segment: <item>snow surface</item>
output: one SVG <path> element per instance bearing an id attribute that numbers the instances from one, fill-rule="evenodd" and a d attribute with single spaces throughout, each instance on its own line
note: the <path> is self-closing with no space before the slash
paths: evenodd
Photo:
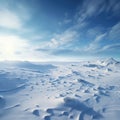
<path id="1" fill-rule="evenodd" d="M 43 63 L 19 62 L 10 62 L 8 61 L 0 62 L 0 120 L 60 120 L 120 120 L 120 62 L 118 62 L 112 58 L 111 59 L 87 62 L 73 63 Z"/>

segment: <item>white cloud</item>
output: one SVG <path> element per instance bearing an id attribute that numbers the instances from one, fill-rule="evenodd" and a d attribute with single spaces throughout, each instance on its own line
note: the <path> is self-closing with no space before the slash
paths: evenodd
<path id="1" fill-rule="evenodd" d="M 106 5 L 106 10 L 107 12 L 112 11 L 113 13 L 113 15 L 115 15 L 119 16 L 120 6 L 120 1 L 118 0 L 109 0 L 107 7 Z"/>
<path id="2" fill-rule="evenodd" d="M 119 43 L 117 44 L 112 44 L 104 46 L 101 50 L 101 51 L 105 51 L 110 50 L 108 51 L 117 50 L 117 52 L 120 51 L 120 44 Z"/>
<path id="3" fill-rule="evenodd" d="M 76 18 L 80 23 L 84 21 L 88 18 L 99 15 L 99 14 L 103 12 L 108 13 L 110 13 L 112 17 L 113 15 L 118 16 L 119 16 L 120 6 L 119 8 L 120 4 L 120 1 L 118 0 L 107 0 L 109 1 L 101 0 L 84 0 L 82 6 L 81 5 L 80 9 L 76 14 Z"/>
<path id="4" fill-rule="evenodd" d="M 97 37 L 89 44 L 90 45 L 86 47 L 85 50 L 88 51 L 94 51 L 92 52 L 97 51 L 95 52 L 100 51 L 111 50 L 115 50 L 116 48 L 120 48 L 120 45 L 116 43 L 117 44 L 106 45 L 102 47 L 101 48 L 101 43 L 104 39 L 106 37 L 108 41 L 111 40 L 120 40 L 120 22 L 116 24 L 109 30 L 109 31 L 103 34 L 97 35 Z"/>
<path id="5" fill-rule="evenodd" d="M 22 20 L 29 20 L 31 18 L 32 14 L 31 12 L 31 14 L 29 13 L 30 9 L 26 6 L 23 6 L 25 5 L 19 3 L 18 5 L 17 3 L 17 7 L 16 10 L 17 14 L 19 14 L 19 15 Z"/>
<path id="6" fill-rule="evenodd" d="M 20 17 L 19 15 L 18 17 L 18 14 L 14 12 L 7 9 L 1 9 L 0 12 L 0 26 L 5 28 L 16 29 L 20 29 L 22 26 L 22 22 L 23 22 Z"/>
<path id="7" fill-rule="evenodd" d="M 112 27 L 109 33 L 109 38 L 113 40 L 120 40 L 120 22 L 118 23 Z"/>
<path id="8" fill-rule="evenodd" d="M 27 21 L 31 18 L 31 14 L 29 12 L 30 9 L 26 6 L 21 3 L 18 3 L 14 1 L 12 4 L 9 0 L 7 1 L 8 0 L 4 1 L 2 2 L 4 3 L 0 4 L 0 27 L 6 28 L 9 29 L 13 29 L 17 30 L 23 28 L 23 27 L 26 22 Z"/>
<path id="9" fill-rule="evenodd" d="M 72 19 L 64 19 L 63 21 L 58 23 L 60 25 L 66 25 L 72 22 Z"/>
<path id="10" fill-rule="evenodd" d="M 72 20 L 70 19 L 66 19 L 62 22 L 65 24 L 68 24 L 72 22 Z"/>
<path id="11" fill-rule="evenodd" d="M 83 2 L 83 4 L 81 8 L 80 6 L 80 10 L 76 15 L 76 19 L 77 17 L 78 22 L 82 22 L 87 18 L 98 15 L 99 14 L 105 9 L 104 4 L 104 0 L 99 0 L 101 1 L 95 0 L 90 0 L 92 1 L 86 0 Z"/>
<path id="12" fill-rule="evenodd" d="M 102 34 L 101 34 L 96 37 L 95 40 L 92 41 L 86 49 L 86 51 L 91 51 L 91 52 L 98 49 L 100 47 L 100 43 L 104 38 L 106 35 L 106 33 Z"/>
<path id="13" fill-rule="evenodd" d="M 103 33 L 101 32 L 105 29 L 104 28 L 97 26 L 95 27 L 90 28 L 87 30 L 87 34 L 90 38 L 93 37 L 98 36 L 99 35 Z"/>
<path id="14" fill-rule="evenodd" d="M 76 39 L 76 38 L 78 35 L 77 31 L 66 30 L 66 31 L 61 34 L 57 34 L 54 39 L 53 37 L 50 42 L 49 41 L 48 45 L 50 48 L 55 48 L 59 47 L 63 45 L 67 45 L 66 44 L 71 42 Z"/>
<path id="15" fill-rule="evenodd" d="M 106 33 L 105 33 L 103 34 L 102 34 L 98 36 L 97 36 L 93 42 L 96 43 L 100 42 L 106 35 Z"/>

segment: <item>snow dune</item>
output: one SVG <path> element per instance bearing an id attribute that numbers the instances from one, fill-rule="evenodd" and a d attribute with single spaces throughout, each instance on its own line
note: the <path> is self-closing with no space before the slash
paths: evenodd
<path id="1" fill-rule="evenodd" d="M 24 120 L 28 119 L 31 120 L 119 120 L 120 116 L 120 63 L 112 58 L 104 60 L 84 62 L 64 63 L 33 63 L 25 61 L 26 62 L 12 62 L 8 61 L 0 62 L 0 120 L 11 120 L 9 119 Z"/>

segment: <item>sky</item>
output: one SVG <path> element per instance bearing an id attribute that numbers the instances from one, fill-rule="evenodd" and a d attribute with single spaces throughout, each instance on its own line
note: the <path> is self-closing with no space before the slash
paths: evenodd
<path id="1" fill-rule="evenodd" d="M 120 0 L 0 0 L 0 60 L 16 60 L 39 61 L 75 61 L 93 59 L 104 58 L 108 58 L 112 57 L 120 60 Z"/>

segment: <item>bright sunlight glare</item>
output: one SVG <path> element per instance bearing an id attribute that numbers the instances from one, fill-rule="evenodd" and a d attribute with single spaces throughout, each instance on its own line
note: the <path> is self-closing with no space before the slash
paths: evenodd
<path id="1" fill-rule="evenodd" d="M 8 36 L 10 35 L 6 36 L 7 35 L 3 36 L 0 36 L 0 54 L 2 55 L 2 59 L 1 57 L 0 59 L 12 60 L 14 58 L 15 60 L 16 52 L 17 52 L 22 50 L 24 46 L 28 45 L 25 43 L 27 42 L 25 42 L 22 40 L 20 40 L 22 39 L 17 36 Z"/>

